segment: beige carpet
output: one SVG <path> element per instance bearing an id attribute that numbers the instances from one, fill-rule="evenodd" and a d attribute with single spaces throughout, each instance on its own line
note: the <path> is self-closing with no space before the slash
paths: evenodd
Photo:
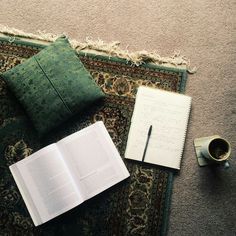
<path id="1" fill-rule="evenodd" d="M 211 0 L 185 1 L 163 0 L 159 1 L 153 0 L 132 0 L 128 1 L 88 0 L 84 1 L 68 0 L 49 1 L 27 0 L 23 1 L 17 0 L 2 0 L 0 6 L 0 24 L 6 25 L 34 33 L 39 29 L 54 33 L 66 32 L 73 38 L 82 41 L 88 36 L 109 41 L 117 40 L 121 42 L 124 49 L 128 44 L 131 51 L 138 50 L 158 51 L 163 56 L 171 55 L 174 50 L 179 50 L 191 60 L 192 64 L 198 67 L 197 73 L 189 77 L 186 93 L 193 97 L 193 105 L 181 170 L 175 178 L 173 192 L 168 235 L 236 235 L 236 127 L 236 12 L 236 0 Z M 233 149 L 231 168 L 226 171 L 218 169 L 206 168 L 198 168 L 193 147 L 193 138 L 219 134 L 231 142 Z"/>

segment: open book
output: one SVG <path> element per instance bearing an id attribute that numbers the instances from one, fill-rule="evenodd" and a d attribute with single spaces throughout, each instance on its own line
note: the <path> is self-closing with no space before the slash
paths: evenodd
<path id="1" fill-rule="evenodd" d="M 135 105 L 131 123 L 125 155 L 126 158 L 150 163 L 177 169 L 180 169 L 180 165 L 185 139 L 191 104 L 191 97 L 177 93 L 141 86 L 138 90 L 136 97 Z"/>
<path id="2" fill-rule="evenodd" d="M 35 225 L 39 225 L 67 211 L 98 194 L 128 177 L 129 173 L 122 160 L 103 123 L 100 121 L 92 125 L 66 137 L 58 142 L 50 145 L 34 153 L 28 157 L 10 166 L 11 171 L 24 200 Z"/>

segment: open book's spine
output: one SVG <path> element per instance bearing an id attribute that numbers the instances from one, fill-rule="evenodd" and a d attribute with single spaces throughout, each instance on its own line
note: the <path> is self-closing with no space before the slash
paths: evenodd
<path id="1" fill-rule="evenodd" d="M 34 203 L 26 186 L 23 179 L 21 174 L 16 164 L 12 164 L 14 165 L 10 166 L 10 170 L 13 176 L 19 190 L 23 198 L 28 210 L 33 221 L 35 226 L 36 226 L 43 223 L 38 211 Z"/>

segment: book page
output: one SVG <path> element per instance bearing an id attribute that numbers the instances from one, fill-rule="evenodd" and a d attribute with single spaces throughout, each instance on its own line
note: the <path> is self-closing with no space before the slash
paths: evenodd
<path id="1" fill-rule="evenodd" d="M 58 142 L 58 145 L 78 186 L 82 195 L 85 200 L 92 197 L 115 184 L 128 177 L 129 174 L 120 156 L 107 131 L 103 123 L 101 122 L 96 122 L 96 123 Z"/>
<path id="2" fill-rule="evenodd" d="M 74 207 L 82 202 L 82 199 L 78 192 L 78 190 L 58 149 L 56 144 L 52 144 L 42 149 L 23 160 L 15 164 L 17 167 L 21 175 L 25 185 L 37 209 L 42 220 L 42 223 L 51 219 Z"/>
<path id="3" fill-rule="evenodd" d="M 145 147 L 148 137 L 148 131 L 151 125 L 152 127 L 152 131 L 149 139 L 144 161 L 146 162 L 160 165 L 178 169 L 180 168 L 180 163 L 184 142 L 190 108 L 191 98 L 187 96 L 171 92 L 145 87 L 139 87 L 137 95 L 129 133 L 125 156 L 127 158 L 141 161 L 143 157 Z"/>

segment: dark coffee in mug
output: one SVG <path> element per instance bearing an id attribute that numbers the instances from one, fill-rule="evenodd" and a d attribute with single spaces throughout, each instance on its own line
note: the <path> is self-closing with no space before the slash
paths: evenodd
<path id="1" fill-rule="evenodd" d="M 225 139 L 218 138 L 213 140 L 212 140 L 209 145 L 209 153 L 213 158 L 218 159 L 224 159 L 226 155 L 229 151 L 230 147 L 229 148 L 229 143 L 224 140 Z"/>

